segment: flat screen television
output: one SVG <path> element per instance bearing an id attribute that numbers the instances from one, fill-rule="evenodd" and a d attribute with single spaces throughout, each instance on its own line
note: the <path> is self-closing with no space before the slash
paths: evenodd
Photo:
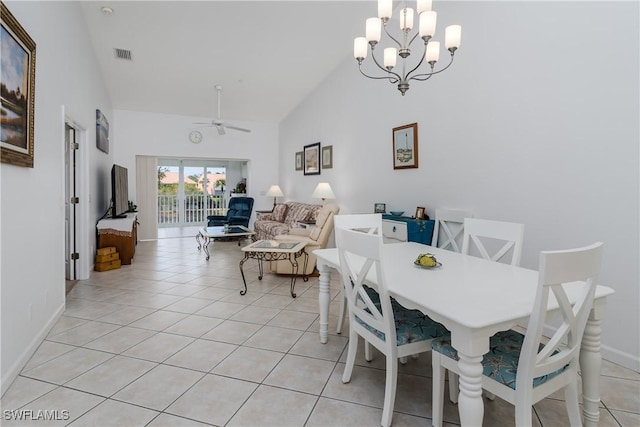
<path id="1" fill-rule="evenodd" d="M 128 172 L 126 168 L 118 165 L 114 163 L 111 173 L 112 197 L 112 217 L 116 218 L 120 218 L 124 217 L 129 208 L 128 205 Z"/>

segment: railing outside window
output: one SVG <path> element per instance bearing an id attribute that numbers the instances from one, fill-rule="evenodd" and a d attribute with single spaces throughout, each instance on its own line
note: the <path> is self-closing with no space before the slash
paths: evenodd
<path id="1" fill-rule="evenodd" d="M 206 223 L 208 215 L 225 215 L 227 208 L 227 199 L 223 196 L 197 194 L 185 195 L 183 201 L 176 195 L 158 195 L 158 226 L 177 225 L 194 225 Z"/>

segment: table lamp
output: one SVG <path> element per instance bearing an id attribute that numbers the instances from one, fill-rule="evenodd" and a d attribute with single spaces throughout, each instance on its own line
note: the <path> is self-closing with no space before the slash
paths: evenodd
<path id="1" fill-rule="evenodd" d="M 335 199 L 335 195 L 330 187 L 329 183 L 319 183 L 312 194 L 312 198 L 321 198 L 324 206 L 325 199 Z"/>
<path id="2" fill-rule="evenodd" d="M 284 197 L 284 195 L 282 191 L 278 185 L 271 185 L 269 189 L 266 194 L 266 196 L 275 198 L 274 199 L 274 201 L 273 208 L 277 207 L 276 206 L 276 198 L 279 197 Z"/>

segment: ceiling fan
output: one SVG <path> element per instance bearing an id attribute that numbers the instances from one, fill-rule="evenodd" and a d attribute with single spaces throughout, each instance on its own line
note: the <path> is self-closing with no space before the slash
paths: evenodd
<path id="1" fill-rule="evenodd" d="M 251 132 L 250 129 L 243 128 L 231 125 L 222 120 L 221 115 L 221 97 L 222 85 L 216 85 L 215 88 L 217 92 L 217 110 L 218 114 L 217 119 L 213 119 L 208 122 L 196 122 L 193 124 L 206 125 L 215 127 L 220 135 L 224 135 L 226 133 L 226 129 L 230 129 L 245 132 Z"/>

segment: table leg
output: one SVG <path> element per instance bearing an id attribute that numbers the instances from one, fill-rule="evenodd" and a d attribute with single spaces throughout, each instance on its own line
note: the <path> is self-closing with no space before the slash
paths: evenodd
<path id="1" fill-rule="evenodd" d="M 246 255 L 248 254 L 245 254 L 245 257 L 240 261 L 239 266 L 244 285 L 244 289 L 240 291 L 240 295 L 245 295 L 247 292 L 247 286 L 245 276 L 243 270 L 243 264 L 250 258 Z"/>
<path id="2" fill-rule="evenodd" d="M 582 377 L 583 411 L 584 426 L 597 426 L 599 421 L 599 406 L 600 402 L 599 387 L 599 379 L 602 360 L 600 350 L 600 339 L 601 333 L 600 320 L 594 318 L 594 314 L 592 310 L 583 335 L 579 360 Z"/>
<path id="3" fill-rule="evenodd" d="M 261 280 L 263 279 L 263 260 L 262 258 L 258 258 L 257 261 L 258 261 L 259 273 L 258 279 Z"/>
<path id="4" fill-rule="evenodd" d="M 298 271 L 298 263 L 296 258 L 296 254 L 290 254 L 289 256 L 289 260 L 292 266 L 292 274 L 290 287 L 290 291 L 292 298 L 296 298 L 296 295 L 294 291 L 296 278 Z"/>
<path id="5" fill-rule="evenodd" d="M 303 274 L 303 281 L 308 283 L 309 277 L 306 273 L 307 267 L 308 265 L 309 255 L 306 251 L 306 249 L 303 253 L 304 255 Z"/>
<path id="6" fill-rule="evenodd" d="M 328 321 L 330 297 L 329 289 L 330 287 L 330 267 L 324 264 L 318 263 L 318 267 L 320 275 L 319 280 L 319 310 L 320 342 L 324 344 L 327 342 L 328 336 Z"/>
<path id="7" fill-rule="evenodd" d="M 209 260 L 210 256 L 209 249 L 209 243 L 210 243 L 212 239 L 208 237 L 204 237 L 203 246 L 204 251 L 206 255 L 206 260 Z"/>
<path id="8" fill-rule="evenodd" d="M 200 230 L 197 235 L 194 237 L 196 237 L 197 245 L 198 245 L 197 248 L 199 250 L 201 250 L 202 245 L 200 241 L 200 237 L 204 238 L 201 233 Z"/>
<path id="9" fill-rule="evenodd" d="M 478 426 L 482 425 L 484 410 L 482 395 L 482 376 L 483 370 L 482 363 L 482 356 L 468 356 L 463 354 L 458 352 L 459 358 L 458 365 L 460 373 L 459 378 L 459 388 L 458 409 L 462 426 Z"/>

